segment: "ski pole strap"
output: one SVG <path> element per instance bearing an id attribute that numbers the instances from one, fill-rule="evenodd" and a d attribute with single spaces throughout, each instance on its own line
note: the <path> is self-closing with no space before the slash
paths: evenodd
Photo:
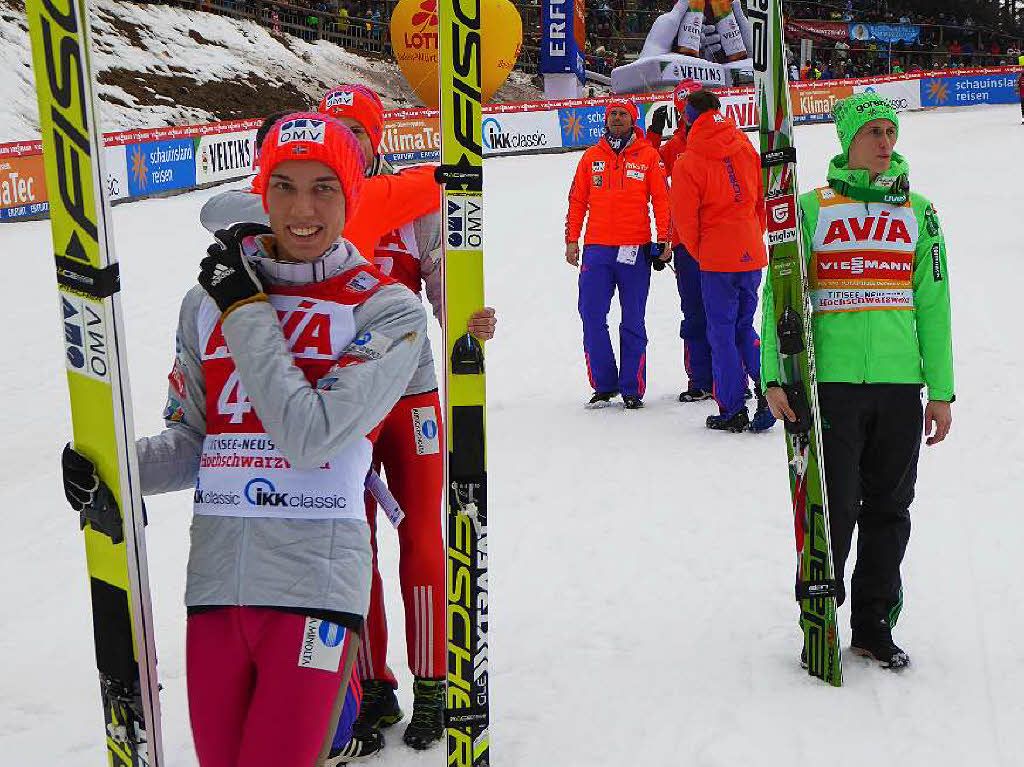
<path id="1" fill-rule="evenodd" d="M 797 601 L 819 598 L 820 597 L 836 597 L 838 592 L 836 579 L 827 579 L 829 580 L 805 581 L 797 581 L 795 590 Z"/>
<path id="2" fill-rule="evenodd" d="M 103 300 L 120 291 L 119 268 L 117 261 L 102 268 L 95 267 L 90 264 L 79 259 L 55 254 L 55 258 L 57 270 L 57 279 L 60 286 L 77 293 L 84 294 L 99 300 Z"/>
<path id="3" fill-rule="evenodd" d="M 761 153 L 761 167 L 764 168 L 772 167 L 789 163 L 796 163 L 796 150 L 795 146 L 791 146 L 767 151 Z"/>

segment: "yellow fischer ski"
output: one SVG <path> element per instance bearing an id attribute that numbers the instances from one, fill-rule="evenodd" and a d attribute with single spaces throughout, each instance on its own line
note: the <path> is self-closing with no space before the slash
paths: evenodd
<path id="1" fill-rule="evenodd" d="M 450 767 L 487 767 L 490 763 L 489 740 L 487 534 L 484 346 L 466 331 L 469 316 L 484 305 L 483 250 L 483 171 L 481 137 L 481 0 L 441 0 L 439 7 L 439 63 L 441 120 L 441 167 L 438 175 L 444 186 L 442 201 L 444 248 L 444 325 L 447 460 L 447 697 L 446 701 L 447 763 Z"/>
<path id="2" fill-rule="evenodd" d="M 90 584 L 97 665 L 100 676 L 108 765 L 157 767 L 162 764 L 158 688 L 144 536 L 144 523 L 127 371 L 118 268 L 113 249 L 109 205 L 103 194 L 102 141 L 94 92 L 88 0 L 26 0 L 37 90 L 47 186 L 50 191 L 50 215 L 71 407 L 75 449 L 93 461 L 119 506 L 104 513 L 83 512 L 82 523 Z"/>

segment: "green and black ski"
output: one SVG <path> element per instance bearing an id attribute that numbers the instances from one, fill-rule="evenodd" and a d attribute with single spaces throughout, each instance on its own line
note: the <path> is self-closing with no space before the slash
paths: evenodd
<path id="1" fill-rule="evenodd" d="M 443 267 L 446 428 L 448 455 L 446 478 L 447 498 L 447 762 L 450 767 L 488 767 L 489 759 L 487 494 L 486 469 L 484 350 L 482 344 L 466 331 L 469 316 L 484 305 L 483 244 L 483 171 L 481 137 L 481 0 L 441 0 L 439 7 L 439 53 L 442 199 L 444 251 Z"/>
<path id="2" fill-rule="evenodd" d="M 101 138 L 92 67 L 88 0 L 26 0 L 41 124 L 46 180 L 50 195 L 50 217 L 61 313 L 75 449 L 95 463 L 99 475 L 113 493 L 118 505 L 104 513 L 84 512 L 81 517 L 91 594 L 96 657 L 100 677 L 108 766 L 157 767 L 162 764 L 158 687 L 144 535 L 144 523 L 127 370 L 118 267 L 113 248 L 109 203 L 104 196 Z"/>
<path id="3" fill-rule="evenodd" d="M 773 312 L 778 340 L 780 381 L 799 420 L 795 422 L 784 421 L 786 436 L 798 558 L 796 586 L 808 673 L 836 686 L 842 685 L 842 663 L 836 615 L 836 587 L 832 558 L 812 334 L 811 307 L 807 287 L 807 269 L 800 236 L 801 222 L 796 173 L 796 154 L 784 45 L 781 0 L 747 0 L 747 16 L 751 23 L 763 179 L 768 228 L 769 267 L 768 273 L 775 305 L 762 307 L 763 312 Z"/>

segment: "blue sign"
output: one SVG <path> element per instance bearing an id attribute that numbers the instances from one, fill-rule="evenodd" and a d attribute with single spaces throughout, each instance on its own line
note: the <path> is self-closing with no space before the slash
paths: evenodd
<path id="1" fill-rule="evenodd" d="M 440 162 L 440 152 L 436 150 L 420 151 L 407 152 L 385 153 L 385 159 L 392 164 L 404 164 L 430 162 Z"/>
<path id="2" fill-rule="evenodd" d="M 563 147 L 585 147 L 595 145 L 603 135 L 605 124 L 605 106 L 600 106 L 558 109 L 560 127 Z"/>
<path id="3" fill-rule="evenodd" d="M 898 42 L 912 43 L 917 42 L 920 36 L 920 27 L 916 25 L 902 24 L 881 24 L 854 22 L 849 24 L 849 39 L 856 41 L 864 41 L 873 40 L 889 44 L 894 44 Z"/>
<path id="4" fill-rule="evenodd" d="M 581 83 L 585 82 L 585 70 L 582 52 L 585 41 L 581 39 L 584 20 L 576 15 L 582 12 L 582 7 L 577 11 L 575 0 L 542 0 L 543 9 L 540 73 L 574 73 Z"/>
<path id="5" fill-rule="evenodd" d="M 155 193 L 195 186 L 196 182 L 195 157 L 195 141 L 191 139 L 169 140 L 126 145 L 125 149 L 128 174 L 129 196 L 134 197 L 150 195 Z"/>
<path id="6" fill-rule="evenodd" d="M 25 217 L 47 215 L 49 211 L 49 201 L 43 201 L 5 208 L 0 208 L 0 220 L 12 220 Z"/>
<path id="7" fill-rule="evenodd" d="M 968 106 L 982 103 L 1001 104 L 1017 103 L 1019 99 L 1016 86 L 1018 75 L 1014 73 L 1001 74 L 924 78 L 920 79 L 921 95 L 921 103 L 922 107 L 947 106 Z"/>

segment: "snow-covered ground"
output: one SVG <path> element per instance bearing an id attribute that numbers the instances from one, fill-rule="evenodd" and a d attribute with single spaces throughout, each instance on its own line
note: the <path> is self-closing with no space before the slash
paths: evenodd
<path id="1" fill-rule="evenodd" d="M 1016 105 L 902 115 L 900 146 L 911 162 L 913 186 L 935 200 L 949 242 L 958 398 L 948 442 L 923 451 L 911 542 L 904 570 L 907 602 L 896 636 L 913 656 L 914 667 L 897 676 L 847 656 L 845 688 L 833 690 L 806 676 L 796 663 L 800 643 L 792 594 L 793 544 L 782 436 L 708 433 L 702 426 L 711 404 L 681 405 L 674 399 L 682 386 L 677 303 L 671 272 L 655 274 L 648 314 L 649 387 L 645 411 L 583 410 L 587 388 L 581 352 L 575 272 L 564 263 L 562 237 L 566 191 L 579 154 L 487 161 L 487 294 L 500 313 L 499 336 L 488 348 L 490 501 L 492 752 L 497 767 L 600 766 L 770 767 L 818 761 L 839 767 L 1009 767 L 1024 764 L 1017 738 L 1024 718 L 1024 621 L 1018 562 L 1024 546 L 1024 419 L 1016 408 L 1024 369 L 1018 336 L 1024 268 L 1018 234 L 1021 125 Z M 0 747 L 5 765 L 89 767 L 104 760 L 81 538 L 60 490 L 57 456 L 69 430 L 47 221 L 0 226 L 0 245 L 16 288 L 5 298 L 5 358 L 0 377 L 9 426 L 0 447 L 0 493 L 6 509 L 0 550 Z M 191 284 L 208 239 L 196 218 L 210 191 L 116 207 L 113 218 L 122 268 L 133 391 L 139 434 L 159 430 L 178 302 Z M 191 496 L 181 493 L 149 499 L 149 538 L 168 766 L 195 766 L 185 699 L 183 586 Z M 392 665 L 401 676 L 403 705 L 411 706 L 404 651 L 394 535 L 382 524 L 383 564 L 392 629 Z M 803 187 L 823 182 L 827 158 L 838 147 L 832 125 L 798 128 Z M 379 766 L 442 764 L 443 748 L 416 755 L 401 744 L 401 723 L 390 732 Z"/>

